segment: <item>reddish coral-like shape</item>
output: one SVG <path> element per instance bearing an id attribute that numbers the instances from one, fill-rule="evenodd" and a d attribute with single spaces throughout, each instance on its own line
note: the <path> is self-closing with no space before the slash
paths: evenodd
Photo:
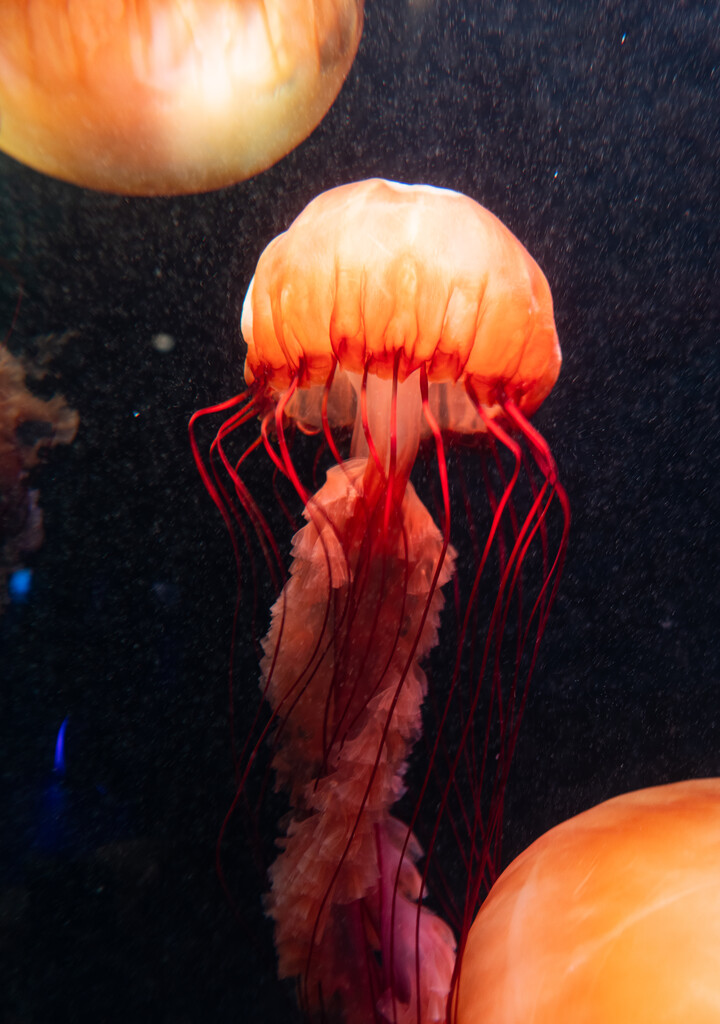
<path id="1" fill-rule="evenodd" d="M 26 371 L 21 361 L 12 355 L 5 346 L 0 346 L 0 610 L 6 602 L 6 582 L 8 577 L 21 562 L 23 554 L 36 550 L 43 541 L 42 513 L 38 503 L 38 491 L 30 487 L 30 470 L 40 461 L 40 453 L 44 448 L 71 443 L 76 433 L 79 419 L 76 411 L 69 408 L 60 395 L 46 401 L 33 395 L 26 386 Z"/>

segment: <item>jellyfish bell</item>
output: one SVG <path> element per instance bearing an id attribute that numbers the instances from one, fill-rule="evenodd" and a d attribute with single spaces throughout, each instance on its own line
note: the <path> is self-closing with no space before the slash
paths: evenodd
<path id="1" fill-rule="evenodd" d="M 497 881 L 471 929 L 460 974 L 456 1011 L 450 1019 L 458 1024 L 488 1021 L 499 1024 L 584 1022 L 594 1024 L 715 1024 L 720 1006 L 720 779 L 710 778 L 650 788 L 611 799 L 553 828 L 517 857 Z"/>
<path id="2" fill-rule="evenodd" d="M 5 0 L 0 6 L 0 149 L 37 170 L 86 187 L 127 194 L 156 195 L 204 191 L 232 184 L 269 167 L 301 142 L 316 127 L 336 97 L 354 59 L 362 30 L 363 0 L 188 0 L 138 0 L 134 3 L 33 1 Z"/>
<path id="3" fill-rule="evenodd" d="M 348 383 L 355 394 L 353 453 L 364 447 L 360 396 L 365 394 L 368 415 L 388 424 L 393 379 L 396 383 L 398 416 L 394 430 L 370 429 L 376 448 L 393 439 L 400 450 L 408 449 L 405 464 L 409 471 L 420 434 L 430 428 L 421 415 L 421 369 L 427 377 L 430 404 L 442 429 L 469 434 L 484 430 L 483 416 L 497 413 L 500 393 L 527 416 L 537 409 L 557 379 L 561 361 L 549 286 L 535 261 L 495 216 L 462 194 L 426 186 L 411 186 L 376 179 L 332 189 L 313 200 L 288 230 L 271 242 L 261 257 L 243 307 L 242 331 L 248 347 L 245 369 L 246 384 L 252 385 L 258 377 L 275 394 L 292 387 L 293 398 L 283 412 L 318 430 L 324 393 L 340 415 L 348 407 Z"/>
<path id="4" fill-rule="evenodd" d="M 243 307 L 242 329 L 248 348 L 244 377 L 250 385 L 259 374 L 277 390 L 287 387 L 301 369 L 301 386 L 324 385 L 334 361 L 349 372 L 361 373 L 370 358 L 377 377 L 391 379 L 396 355 L 400 382 L 424 366 L 431 382 L 470 383 L 483 406 L 491 405 L 490 394 L 503 388 L 526 414 L 534 413 L 557 380 L 561 362 L 549 285 L 535 262 L 499 219 L 468 197 L 446 189 L 373 179 L 332 189 L 313 200 L 287 231 L 272 241 L 262 255 Z"/>
<path id="5" fill-rule="evenodd" d="M 259 570 L 254 559 L 241 556 L 241 542 L 264 558 L 276 597 L 259 656 L 265 719 L 257 719 L 239 766 L 239 792 L 249 788 L 252 768 L 267 743 L 277 788 L 287 795 L 290 811 L 270 874 L 266 910 L 273 920 L 280 975 L 297 979 L 301 1005 L 311 1020 L 421 1022 L 444 1021 L 456 963 L 481 895 L 497 874 L 504 791 L 525 697 L 563 560 L 570 512 L 549 448 L 526 418 L 545 399 L 559 373 L 560 355 L 548 282 L 524 248 L 495 217 L 472 200 L 453 191 L 374 180 L 339 187 L 317 197 L 261 255 L 243 307 L 246 392 L 191 419 L 191 443 L 203 479 L 232 533 L 240 575 L 250 579 L 248 609 L 257 605 Z M 194 436 L 201 416 L 226 412 L 206 465 Z M 408 769 L 408 758 L 424 730 L 426 750 L 421 764 Z M 432 668 L 431 690 L 422 664 Z M 439 640 L 446 646 L 432 665 Z"/>

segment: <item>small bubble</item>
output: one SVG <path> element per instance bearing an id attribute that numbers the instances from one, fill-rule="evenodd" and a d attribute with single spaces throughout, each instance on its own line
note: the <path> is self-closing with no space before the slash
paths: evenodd
<path id="1" fill-rule="evenodd" d="M 151 340 L 152 346 L 159 352 L 166 353 L 172 351 L 175 345 L 175 340 L 173 336 L 167 333 L 161 332 L 154 335 Z"/>

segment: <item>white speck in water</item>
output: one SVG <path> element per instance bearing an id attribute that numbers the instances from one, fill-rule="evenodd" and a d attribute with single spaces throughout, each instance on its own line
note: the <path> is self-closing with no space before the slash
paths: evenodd
<path id="1" fill-rule="evenodd" d="M 152 346 L 159 352 L 166 353 L 172 351 L 175 346 L 175 340 L 173 336 L 167 333 L 159 332 L 152 337 L 151 342 Z"/>

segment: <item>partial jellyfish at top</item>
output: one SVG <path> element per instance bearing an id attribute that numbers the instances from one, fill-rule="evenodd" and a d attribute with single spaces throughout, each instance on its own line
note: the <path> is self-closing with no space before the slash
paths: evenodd
<path id="1" fill-rule="evenodd" d="M 550 449 L 528 418 L 551 392 L 562 363 L 547 280 L 523 246 L 497 218 L 470 198 L 449 190 L 373 179 L 336 188 L 319 196 L 262 252 L 241 313 L 247 390 L 191 419 L 191 443 L 203 480 L 231 531 L 240 579 L 238 611 L 258 645 L 262 701 L 237 762 L 239 801 L 247 818 L 267 790 L 269 771 L 288 802 L 264 903 L 274 927 L 280 977 L 296 979 L 301 1007 L 311 1021 L 414 1023 L 444 1021 L 471 922 L 482 898 L 498 875 L 505 790 L 526 696 L 562 567 L 571 513 Z M 206 461 L 200 457 L 197 431 L 210 414 L 225 414 Z"/>
<path id="2" fill-rule="evenodd" d="M 81 186 L 125 194 L 156 195 L 207 191 L 234 183 L 266 169 L 304 140 L 322 119 L 336 97 L 353 62 L 362 31 L 364 0 L 136 0 L 132 3 L 69 3 L 58 0 L 4 0 L 0 7 L 0 149 L 37 170 Z"/>
<path id="3" fill-rule="evenodd" d="M 615 797 L 562 823 L 538 839 L 504 871 L 478 914 L 467 944 L 451 1023 L 538 1024 L 577 1021 L 594 1024 L 716 1024 L 720 1005 L 720 779 L 710 777 L 655 787 Z"/>

